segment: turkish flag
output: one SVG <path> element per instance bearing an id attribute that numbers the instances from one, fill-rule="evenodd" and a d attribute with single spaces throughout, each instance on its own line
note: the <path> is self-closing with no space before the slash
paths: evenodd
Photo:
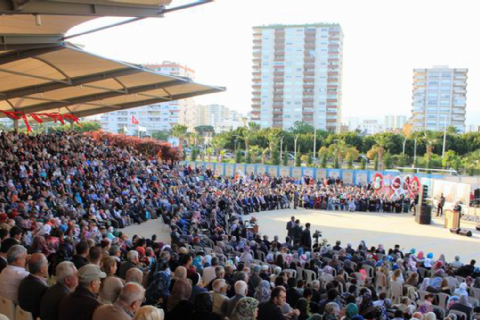
<path id="1" fill-rule="evenodd" d="M 138 125 L 139 123 L 139 122 L 132 114 L 132 119 L 131 120 L 132 124 L 134 124 Z"/>

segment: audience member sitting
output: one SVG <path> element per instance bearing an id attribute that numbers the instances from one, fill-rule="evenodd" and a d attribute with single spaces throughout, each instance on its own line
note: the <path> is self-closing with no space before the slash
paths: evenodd
<path id="1" fill-rule="evenodd" d="M 41 300 L 40 311 L 40 318 L 43 320 L 59 320 L 58 313 L 60 304 L 70 293 L 74 291 L 78 284 L 78 272 L 74 264 L 68 261 L 63 261 L 56 266 L 56 284 L 46 290 Z"/>
<path id="2" fill-rule="evenodd" d="M 19 288 L 21 281 L 29 275 L 29 272 L 25 270 L 27 255 L 27 250 L 23 246 L 19 245 L 14 245 L 8 250 L 7 255 L 7 266 L 0 275 L 0 295 L 5 298 L 11 300 L 13 303 L 18 304 L 18 296 Z"/>
<path id="3" fill-rule="evenodd" d="M 108 304 L 99 306 L 94 312 L 92 320 L 102 320 L 106 319 L 125 320 L 132 320 L 134 316 L 137 311 L 141 306 L 144 301 L 145 297 L 145 291 L 142 286 L 136 283 L 127 283 L 122 289 L 120 294 L 118 298 L 114 304 Z"/>
<path id="4" fill-rule="evenodd" d="M 100 270 L 99 266 L 88 264 L 78 270 L 78 279 L 79 283 L 75 290 L 66 297 L 64 298 L 59 307 L 59 320 L 91 320 L 94 312 L 101 304 L 96 298 L 97 295 L 100 289 L 102 279 L 106 278 L 106 274 Z"/>
<path id="5" fill-rule="evenodd" d="M 43 253 L 33 253 L 28 262 L 28 267 L 30 274 L 21 281 L 18 291 L 18 301 L 20 306 L 24 311 L 31 312 L 35 320 L 40 316 L 40 312 L 41 300 L 48 288 L 46 281 L 48 274 L 48 261 Z"/>

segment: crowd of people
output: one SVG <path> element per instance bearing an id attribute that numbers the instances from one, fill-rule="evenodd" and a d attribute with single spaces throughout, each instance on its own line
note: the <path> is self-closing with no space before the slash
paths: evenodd
<path id="1" fill-rule="evenodd" d="M 242 217 L 251 212 L 297 207 L 342 210 L 379 211 L 397 210 L 389 201 L 398 201 L 377 196 L 369 186 L 346 186 L 339 180 L 315 181 L 307 176 L 299 183 L 292 178 L 253 174 L 239 177 L 218 177 L 209 169 L 189 167 L 148 158 L 128 146 L 121 147 L 98 142 L 77 133 L 58 133 L 33 136 L 4 131 L 0 137 L 0 295 L 41 320 L 138 319 L 142 320 L 177 319 L 283 320 L 288 319 L 360 320 L 365 319 L 426 319 L 468 320 L 478 312 L 478 295 L 480 288 L 480 272 L 474 260 L 464 265 L 459 256 L 452 261 L 414 250 L 405 253 L 397 246 L 388 250 L 381 245 L 369 247 L 363 242 L 356 246 L 318 242 L 318 232 L 312 234 L 308 222 L 303 229 L 299 220 L 294 217 L 287 225 L 285 241 L 258 234 Z M 170 229 L 171 243 L 161 243 L 154 237 L 128 236 L 121 229 L 133 223 L 141 223 L 151 219 L 161 219 Z"/>

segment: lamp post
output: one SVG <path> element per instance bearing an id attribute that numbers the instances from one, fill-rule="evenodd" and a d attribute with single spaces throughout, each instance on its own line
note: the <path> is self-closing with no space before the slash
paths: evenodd
<path id="1" fill-rule="evenodd" d="M 443 142 L 442 153 L 442 160 L 445 156 L 446 146 L 446 140 L 447 126 L 445 121 L 444 130 Z"/>
<path id="2" fill-rule="evenodd" d="M 414 141 L 414 155 L 413 168 L 415 168 L 416 160 L 416 158 L 417 154 L 416 156 L 417 146 L 417 138 L 418 140 L 417 136 Z"/>
<path id="3" fill-rule="evenodd" d="M 297 142 L 299 135 L 297 134 L 294 139 L 294 161 L 296 160 L 297 154 Z"/>
<path id="4" fill-rule="evenodd" d="M 405 150 L 406 146 L 407 137 L 404 138 L 403 147 L 402 154 L 404 155 L 405 154 Z"/>
<path id="5" fill-rule="evenodd" d="M 282 152 L 283 140 L 285 137 L 286 136 L 282 136 L 280 142 L 280 159 L 284 159 L 282 157 Z"/>
<path id="6" fill-rule="evenodd" d="M 316 131 L 316 127 L 314 124 L 314 138 L 313 153 L 313 160 L 316 161 L 316 148 L 317 136 Z"/>

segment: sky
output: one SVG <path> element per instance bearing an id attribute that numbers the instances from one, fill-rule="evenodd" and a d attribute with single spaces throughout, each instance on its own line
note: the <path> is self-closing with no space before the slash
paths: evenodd
<path id="1" fill-rule="evenodd" d="M 226 92 L 195 98 L 196 102 L 202 104 L 222 104 L 244 114 L 251 110 L 251 105 L 253 26 L 273 24 L 297 24 L 321 22 L 339 23 L 344 33 L 343 96 L 342 116 L 382 120 L 385 115 L 411 115 L 413 68 L 429 68 L 434 65 L 447 65 L 453 68 L 468 68 L 467 101 L 467 124 L 480 124 L 480 20 L 478 16 L 480 1 L 475 0 L 260 0 L 217 0 L 212 3 L 168 14 L 163 18 L 153 18 L 75 38 L 70 41 L 84 45 L 85 50 L 110 58 L 141 64 L 171 61 L 186 65 L 196 71 L 196 82 L 227 87 Z M 119 18 L 102 18 L 84 24 L 71 30 L 72 34 L 119 21 Z M 172 6 L 188 3 L 182 0 L 172 0 Z"/>

